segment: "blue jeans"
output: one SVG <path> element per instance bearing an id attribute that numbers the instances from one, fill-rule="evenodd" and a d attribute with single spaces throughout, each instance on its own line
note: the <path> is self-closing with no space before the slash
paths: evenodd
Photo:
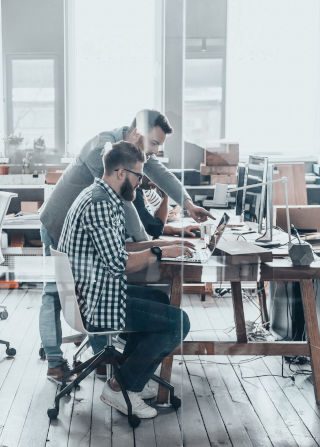
<path id="1" fill-rule="evenodd" d="M 167 294 L 155 287 L 150 286 L 146 287 L 137 286 L 133 285 L 128 285 L 126 293 L 127 299 L 133 298 L 139 296 L 140 299 L 150 300 L 156 302 L 169 305 L 171 303 Z M 108 338 L 105 336 L 94 335 L 89 337 L 93 349 L 95 355 L 102 350 L 108 342 Z M 128 337 L 127 334 L 123 334 L 122 338 L 126 341 Z M 90 325 L 92 331 L 94 331 L 93 326 Z"/>
<path id="2" fill-rule="evenodd" d="M 124 361 L 120 368 L 120 373 L 126 389 L 130 391 L 137 392 L 141 391 L 154 372 L 163 359 L 173 351 L 184 339 L 188 333 L 190 328 L 189 318 L 185 312 L 179 308 L 169 305 L 167 301 L 160 302 L 156 299 L 152 299 L 152 289 L 144 287 L 135 287 L 135 296 L 128 296 L 126 303 L 126 317 L 125 330 L 135 332 L 127 334 L 127 342 L 123 353 Z M 95 331 L 102 331 L 102 328 L 96 328 L 87 324 L 88 330 Z M 150 295 L 148 300 L 146 294 Z"/>
<path id="3" fill-rule="evenodd" d="M 39 322 L 39 327 L 41 340 L 48 362 L 48 367 L 53 368 L 59 366 L 64 362 L 63 353 L 61 349 L 62 339 L 62 333 L 60 315 L 61 309 L 59 297 L 57 290 L 56 283 L 45 283 L 42 296 L 42 304 L 40 309 Z M 45 256 L 50 256 L 50 246 L 56 249 L 56 245 L 45 227 L 42 224 L 40 231 L 42 243 L 44 244 Z M 94 345 L 95 341 L 91 339 L 91 344 L 95 352 L 97 348 Z"/>

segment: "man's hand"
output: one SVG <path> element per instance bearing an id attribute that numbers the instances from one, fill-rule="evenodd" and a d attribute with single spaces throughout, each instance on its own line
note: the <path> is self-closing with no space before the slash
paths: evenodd
<path id="1" fill-rule="evenodd" d="M 178 245 L 176 244 L 177 245 L 163 246 L 162 249 L 162 257 L 165 258 L 175 258 L 179 256 L 183 256 L 192 257 L 193 253 L 193 250 L 185 246 Z"/>
<path id="2" fill-rule="evenodd" d="M 194 232 L 198 231 L 199 233 L 200 229 L 200 226 L 196 225 L 188 225 L 188 226 L 180 228 L 179 230 L 180 232 L 178 233 L 182 236 L 187 237 L 196 237 L 196 233 Z"/>
<path id="3" fill-rule="evenodd" d="M 203 208 L 196 205 L 194 205 L 192 201 L 188 199 L 185 203 L 185 206 L 191 217 L 197 222 L 205 222 L 208 218 L 209 217 L 214 220 L 215 220 L 214 216 L 211 215 L 208 211 Z"/>
<path id="4" fill-rule="evenodd" d="M 198 225 L 190 225 L 183 227 L 175 227 L 170 225 L 166 225 L 165 228 L 164 234 L 166 235 L 173 236 L 187 237 L 191 237 L 195 238 L 196 236 L 196 232 L 200 232 L 200 226 Z"/>
<path id="5" fill-rule="evenodd" d="M 187 247 L 193 249 L 195 249 L 195 245 L 190 241 L 182 239 L 177 239 L 170 241 L 163 239 L 156 239 L 152 241 L 152 246 L 157 246 L 161 247 L 174 245 L 175 246 L 179 245 L 181 247 Z"/>

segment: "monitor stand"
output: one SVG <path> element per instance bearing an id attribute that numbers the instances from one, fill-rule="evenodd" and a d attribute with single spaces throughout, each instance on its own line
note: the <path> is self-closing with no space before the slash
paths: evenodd
<path id="1" fill-rule="evenodd" d="M 265 241 L 257 239 L 254 243 L 256 245 L 265 248 L 277 248 L 281 246 L 281 243 L 276 241 Z"/>
<path id="2" fill-rule="evenodd" d="M 242 233 L 245 234 L 254 233 L 259 234 L 254 240 L 250 240 L 250 242 L 260 247 L 265 248 L 277 248 L 281 246 L 282 245 L 280 241 L 271 239 L 270 234 L 267 233 L 262 235 L 260 234 L 258 232 L 258 224 L 255 222 L 246 222 L 246 224 L 250 225 L 250 231 Z"/>

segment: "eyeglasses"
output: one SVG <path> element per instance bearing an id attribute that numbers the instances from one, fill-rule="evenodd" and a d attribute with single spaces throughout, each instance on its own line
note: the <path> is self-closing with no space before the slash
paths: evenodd
<path id="1" fill-rule="evenodd" d="M 137 177 L 139 182 L 141 182 L 142 179 L 144 174 L 138 173 L 129 169 L 125 168 L 121 168 L 124 170 L 133 174 Z M 113 171 L 118 171 L 121 169 L 116 169 Z"/>

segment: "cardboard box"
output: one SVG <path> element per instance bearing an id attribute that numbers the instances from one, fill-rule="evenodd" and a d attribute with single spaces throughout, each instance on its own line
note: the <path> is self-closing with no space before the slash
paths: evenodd
<path id="1" fill-rule="evenodd" d="M 43 202 L 37 201 L 21 201 L 21 212 L 25 214 L 30 214 L 37 213 L 40 207 L 42 206 Z"/>
<path id="2" fill-rule="evenodd" d="M 297 230 L 310 230 L 320 232 L 320 205 L 289 205 L 288 210 L 289 208 L 290 223 L 294 225 Z M 274 206 L 274 225 L 277 225 L 285 231 L 287 231 L 286 208 L 285 206 L 279 206 Z"/>
<path id="3" fill-rule="evenodd" d="M 231 165 L 236 166 L 239 162 L 239 144 L 235 143 L 223 143 L 218 147 L 206 148 L 205 153 L 205 165 L 210 166 L 222 166 Z"/>
<path id="4" fill-rule="evenodd" d="M 63 172 L 62 170 L 58 170 L 60 171 L 48 172 L 46 174 L 45 179 L 45 183 L 50 184 L 56 184 L 61 176 Z"/>
<path id="5" fill-rule="evenodd" d="M 211 175 L 211 184 L 214 185 L 218 183 L 223 184 L 237 185 L 237 176 L 235 175 L 227 175 L 221 174 L 223 175 L 216 174 L 218 175 Z"/>
<path id="6" fill-rule="evenodd" d="M 202 175 L 218 175 L 216 174 L 223 175 L 236 175 L 237 171 L 237 165 L 233 165 L 215 166 L 208 166 L 204 164 L 200 164 L 200 171 Z"/>
<path id="7" fill-rule="evenodd" d="M 13 232 L 15 233 L 10 234 L 10 247 L 24 247 L 25 240 L 24 236 L 25 235 L 20 232 L 21 233 L 17 233 Z"/>

